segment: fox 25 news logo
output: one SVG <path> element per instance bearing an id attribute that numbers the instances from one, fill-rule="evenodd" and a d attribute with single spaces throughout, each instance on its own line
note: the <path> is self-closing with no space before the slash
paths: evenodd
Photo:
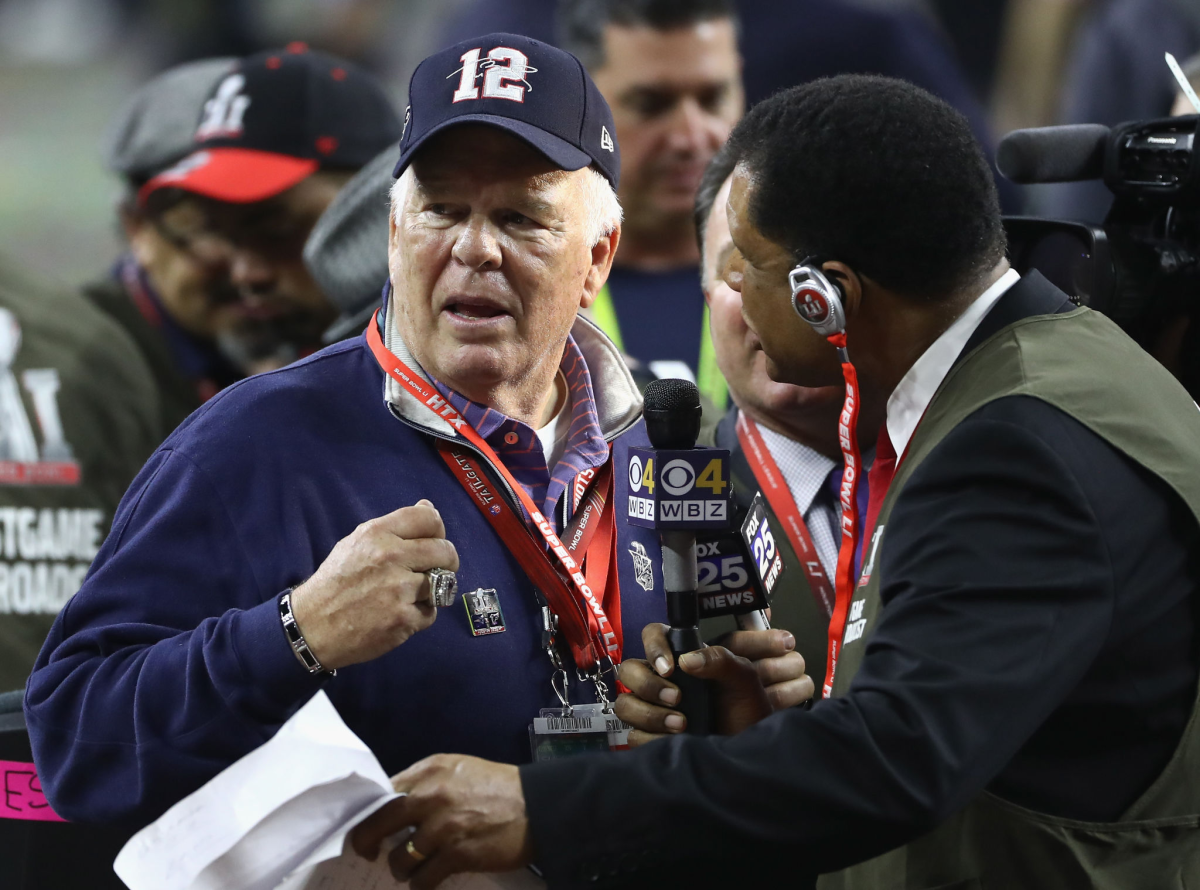
<path id="1" fill-rule="evenodd" d="M 718 529 L 728 527 L 732 486 L 728 480 L 729 452 L 723 449 L 703 448 L 683 450 L 637 449 L 631 449 L 627 467 L 629 491 L 628 502 L 628 518 L 632 524 L 655 529 Z"/>
<path id="2" fill-rule="evenodd" d="M 702 532 L 697 535 L 698 563 L 698 591 L 701 617 L 742 613 L 767 607 L 784 567 L 767 515 L 762 493 L 757 493 L 739 529 L 732 529 L 722 532 Z"/>

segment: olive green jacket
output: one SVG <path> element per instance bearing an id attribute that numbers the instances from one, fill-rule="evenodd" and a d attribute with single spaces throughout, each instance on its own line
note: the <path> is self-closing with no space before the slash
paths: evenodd
<path id="1" fill-rule="evenodd" d="M 908 451 L 888 491 L 877 522 L 877 549 L 865 568 L 850 611 L 866 620 L 841 650 L 832 694 L 846 695 L 881 615 L 881 555 L 888 546 L 887 527 L 890 515 L 909 478 L 952 429 L 985 404 L 1017 394 L 1042 400 L 1071 416 L 1174 489 L 1200 523 L 1200 410 L 1170 375 L 1104 316 L 1084 308 L 1059 314 L 1028 317 L 1000 329 L 955 366 L 942 383 L 908 446 Z M 1200 729 L 1196 706 L 1172 760 L 1156 782 L 1114 823 L 1082 822 L 1030 811 L 986 792 L 921 838 L 867 862 L 821 878 L 819 886 L 826 889 L 954 888 L 1178 888 L 1200 886 Z"/>

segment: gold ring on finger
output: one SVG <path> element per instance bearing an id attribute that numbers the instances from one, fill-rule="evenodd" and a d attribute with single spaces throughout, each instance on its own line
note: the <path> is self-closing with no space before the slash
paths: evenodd
<path id="1" fill-rule="evenodd" d="M 417 850 L 411 838 L 405 843 L 405 851 L 410 856 L 418 863 L 426 860 L 428 857 Z"/>

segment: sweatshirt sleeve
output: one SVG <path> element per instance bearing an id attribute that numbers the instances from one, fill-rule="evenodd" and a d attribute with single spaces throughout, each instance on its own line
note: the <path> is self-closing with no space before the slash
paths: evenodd
<path id="1" fill-rule="evenodd" d="M 163 448 L 151 458 L 123 500 L 110 533 L 82 587 L 58 617 L 27 685 L 25 712 L 35 758 L 46 795 L 58 814 L 72 821 L 116 820 L 143 825 L 271 736 L 290 715 L 320 688 L 321 679 L 308 674 L 293 656 L 283 631 L 276 604 L 283 591 L 256 577 L 231 517 L 206 473 L 184 453 Z"/>

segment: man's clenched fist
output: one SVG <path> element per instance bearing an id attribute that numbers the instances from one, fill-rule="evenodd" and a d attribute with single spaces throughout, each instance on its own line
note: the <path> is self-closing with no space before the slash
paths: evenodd
<path id="1" fill-rule="evenodd" d="M 363 523 L 337 544 L 311 577 L 292 592 L 292 608 L 298 626 L 315 657 L 328 670 L 369 661 L 387 653 L 433 623 L 437 616 L 425 572 L 436 567 L 456 571 L 460 565 L 455 546 L 445 538 L 445 529 L 439 513 L 428 500 L 421 500 L 417 504 Z"/>

